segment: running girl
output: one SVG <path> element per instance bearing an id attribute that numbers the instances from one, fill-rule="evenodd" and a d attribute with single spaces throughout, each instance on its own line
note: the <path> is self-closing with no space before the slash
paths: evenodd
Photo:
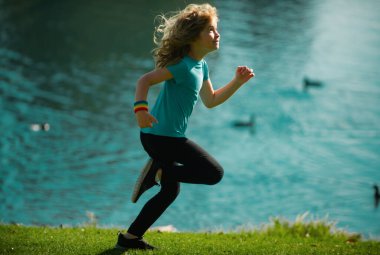
<path id="1" fill-rule="evenodd" d="M 161 190 L 146 203 L 137 217 L 125 234 L 119 233 L 116 247 L 123 249 L 154 249 L 154 247 L 145 242 L 142 237 L 148 229 L 162 214 L 175 199 L 179 193 L 181 182 L 185 183 L 213 185 L 219 182 L 223 175 L 223 169 L 216 160 L 198 145 L 186 137 L 185 133 L 188 121 L 199 96 L 206 107 L 211 108 L 223 103 L 229 98 L 244 84 L 254 76 L 253 70 L 244 65 L 236 68 L 235 76 L 229 83 L 220 89 L 214 90 L 209 75 L 208 65 L 203 58 L 209 53 L 219 48 L 220 36 L 217 29 L 218 18 L 216 8 L 208 4 L 197 5 L 191 4 L 168 19 L 162 15 L 162 22 L 155 30 L 155 41 L 157 48 L 153 51 L 156 65 L 156 69 L 143 75 L 138 81 L 136 89 L 134 109 L 138 125 L 142 128 L 140 136 L 143 147 L 151 158 L 143 169 L 137 182 L 132 197 L 132 202 L 136 202 L 141 195 L 160 181 Z M 149 111 L 147 99 L 150 87 L 164 81 L 163 87 L 151 111 Z"/>

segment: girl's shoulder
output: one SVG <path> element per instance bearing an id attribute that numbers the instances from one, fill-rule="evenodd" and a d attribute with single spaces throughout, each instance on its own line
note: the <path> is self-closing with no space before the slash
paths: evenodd
<path id="1" fill-rule="evenodd" d="M 188 72 L 189 68 L 187 64 L 186 63 L 183 58 L 178 60 L 177 61 L 166 66 L 166 67 L 173 76 L 176 77 L 182 76 L 186 74 Z"/>
<path id="2" fill-rule="evenodd" d="M 183 74 L 189 73 L 190 70 L 194 68 L 198 69 L 202 69 L 208 71 L 208 67 L 206 62 L 204 59 L 198 60 L 193 59 L 188 56 L 185 56 L 176 62 L 169 65 L 166 67 L 175 77 L 175 74 L 180 74 L 185 75 Z"/>

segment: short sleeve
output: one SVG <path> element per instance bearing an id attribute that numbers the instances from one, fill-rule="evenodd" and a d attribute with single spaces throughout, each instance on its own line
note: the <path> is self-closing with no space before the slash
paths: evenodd
<path id="1" fill-rule="evenodd" d="M 203 81 L 205 81 L 209 79 L 209 73 L 208 66 L 206 61 L 204 61 L 203 64 Z"/>
<path id="2" fill-rule="evenodd" d="M 178 83 L 179 81 L 180 83 L 182 79 L 186 73 L 187 70 L 186 65 L 183 61 L 181 61 L 176 64 L 172 65 L 166 67 L 173 76 L 175 81 Z"/>

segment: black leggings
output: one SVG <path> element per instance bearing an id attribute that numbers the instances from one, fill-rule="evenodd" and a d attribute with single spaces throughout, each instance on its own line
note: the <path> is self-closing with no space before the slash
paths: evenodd
<path id="1" fill-rule="evenodd" d="M 160 136 L 149 134 L 141 133 L 141 141 L 144 148 L 151 158 L 159 162 L 162 170 L 161 185 L 161 190 L 146 203 L 137 217 L 128 230 L 128 233 L 141 237 L 146 231 L 162 214 L 175 199 L 179 193 L 180 189 L 180 182 L 198 184 L 203 184 L 212 185 L 217 183 L 223 178 L 223 169 L 216 160 L 197 144 L 186 138 L 180 138 Z"/>

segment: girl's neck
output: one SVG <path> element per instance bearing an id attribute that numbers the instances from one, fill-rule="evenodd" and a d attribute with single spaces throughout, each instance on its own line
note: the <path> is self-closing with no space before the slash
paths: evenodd
<path id="1" fill-rule="evenodd" d="M 189 56 L 194 59 L 199 61 L 203 59 L 207 54 L 206 52 L 206 54 L 199 52 L 201 51 L 196 51 L 192 49 L 191 49 L 188 54 L 188 56 Z"/>

